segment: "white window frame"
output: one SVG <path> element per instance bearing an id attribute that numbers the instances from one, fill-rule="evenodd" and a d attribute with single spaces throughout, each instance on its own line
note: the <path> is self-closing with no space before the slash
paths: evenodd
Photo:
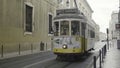
<path id="1" fill-rule="evenodd" d="M 70 1 L 71 0 L 66 0 L 66 7 L 69 8 L 70 8 L 71 4 L 70 6 Z M 69 2 L 67 6 L 67 1 Z"/>
<path id="2" fill-rule="evenodd" d="M 53 16 L 52 17 L 52 29 L 53 27 L 53 17 L 54 19 L 53 14 L 54 13 L 48 12 L 48 36 L 52 36 L 51 35 L 49 32 L 49 15 Z"/>
<path id="3" fill-rule="evenodd" d="M 34 31 L 34 5 L 32 3 L 28 2 L 24 2 L 24 10 L 25 8 L 24 13 L 24 35 L 29 35 L 27 34 L 32 35 Z M 27 32 L 26 29 L 26 5 L 32 7 L 33 11 L 32 9 L 32 32 Z"/>

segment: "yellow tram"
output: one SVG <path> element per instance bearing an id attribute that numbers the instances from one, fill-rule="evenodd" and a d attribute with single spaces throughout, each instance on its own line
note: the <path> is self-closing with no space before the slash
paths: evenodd
<path id="1" fill-rule="evenodd" d="M 53 51 L 55 55 L 56 53 L 57 57 L 62 57 L 62 58 L 66 56 L 80 56 L 80 55 L 85 53 L 88 52 L 88 51 L 93 49 L 94 45 L 94 40 L 95 36 L 94 27 L 92 27 L 92 25 L 87 23 L 87 20 L 83 13 L 81 13 L 78 9 L 75 8 L 71 9 L 61 9 L 56 11 L 56 17 L 54 18 L 53 25 L 54 34 L 53 41 Z"/>

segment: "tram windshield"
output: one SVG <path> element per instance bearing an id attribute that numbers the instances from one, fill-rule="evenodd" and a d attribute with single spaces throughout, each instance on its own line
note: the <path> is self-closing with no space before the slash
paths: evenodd
<path id="1" fill-rule="evenodd" d="M 71 35 L 79 35 L 80 33 L 80 26 L 79 21 L 71 21 Z"/>
<path id="2" fill-rule="evenodd" d="M 78 21 L 72 21 L 70 22 L 65 20 L 63 21 L 58 21 L 54 22 L 54 36 L 65 35 L 70 35 L 71 32 L 71 35 L 80 35 L 80 22 Z M 71 22 L 71 26 L 70 24 Z M 71 31 L 70 32 L 70 30 L 71 30 Z"/>
<path id="3" fill-rule="evenodd" d="M 61 21 L 60 24 L 60 35 L 69 35 L 69 21 Z"/>

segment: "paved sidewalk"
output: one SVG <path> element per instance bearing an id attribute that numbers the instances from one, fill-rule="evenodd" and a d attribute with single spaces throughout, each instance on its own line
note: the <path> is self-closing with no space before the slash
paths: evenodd
<path id="1" fill-rule="evenodd" d="M 18 52 L 8 53 L 4 53 L 2 58 L 0 53 L 0 60 L 3 59 L 11 58 L 16 57 L 27 55 L 39 53 L 44 52 L 51 51 L 49 50 L 41 51 L 37 50 L 31 51 L 32 50 L 29 50 L 25 51 L 21 51 L 20 54 L 20 56 Z"/>
<path id="2" fill-rule="evenodd" d="M 112 45 L 114 46 L 111 46 L 109 50 L 108 50 L 104 60 L 103 67 L 101 68 L 120 68 L 120 50 L 119 48 L 118 50 L 116 45 Z"/>
<path id="3" fill-rule="evenodd" d="M 0 59 L 5 59 L 15 57 L 27 55 L 37 53 L 49 51 L 51 51 L 51 49 L 46 50 L 42 51 L 41 51 L 38 49 L 32 51 L 30 50 L 24 51 L 20 51 L 20 55 L 19 56 L 19 52 L 6 53 L 3 53 L 3 57 L 1 57 L 1 52 L 0 55 Z M 100 48 L 104 46 L 102 45 L 105 45 L 105 42 L 99 42 L 101 41 L 95 43 L 95 51 L 99 51 Z"/>

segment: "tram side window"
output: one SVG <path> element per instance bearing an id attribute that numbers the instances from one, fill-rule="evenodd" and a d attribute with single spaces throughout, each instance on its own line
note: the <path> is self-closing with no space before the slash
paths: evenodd
<path id="1" fill-rule="evenodd" d="M 63 35 L 69 35 L 69 21 L 61 21 L 60 30 L 60 34 Z"/>
<path id="2" fill-rule="evenodd" d="M 81 24 L 81 28 L 82 36 L 86 36 L 85 35 L 86 24 L 84 22 Z"/>
<path id="3" fill-rule="evenodd" d="M 54 35 L 57 36 L 59 35 L 59 22 L 55 22 L 54 24 L 55 28 L 54 31 Z"/>
<path id="4" fill-rule="evenodd" d="M 80 28 L 79 21 L 72 21 L 71 24 L 71 35 L 79 35 L 80 33 Z"/>
<path id="5" fill-rule="evenodd" d="M 90 32 L 90 36 L 91 38 L 95 38 L 95 32 L 91 30 Z"/>

